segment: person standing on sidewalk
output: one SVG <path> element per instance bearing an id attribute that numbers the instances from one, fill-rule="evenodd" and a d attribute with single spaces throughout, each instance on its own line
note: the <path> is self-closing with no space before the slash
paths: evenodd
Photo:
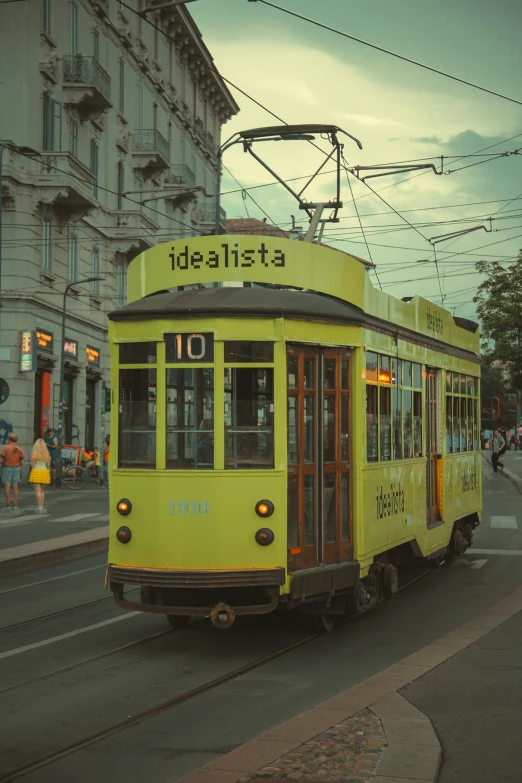
<path id="1" fill-rule="evenodd" d="M 45 434 L 44 441 L 48 449 L 50 455 L 51 463 L 51 467 L 54 467 L 56 459 L 58 448 L 58 442 L 56 437 L 54 434 L 53 429 L 50 427 L 46 429 Z"/>
<path id="2" fill-rule="evenodd" d="M 505 441 L 498 429 L 495 428 L 491 446 L 492 452 L 492 456 L 491 460 L 494 472 L 497 473 L 497 468 L 499 464 L 502 470 L 504 468 L 503 464 L 499 462 L 500 456 L 502 452 L 505 445 Z"/>
<path id="3" fill-rule="evenodd" d="M 18 436 L 14 433 L 8 434 L 8 445 L 3 448 L 0 457 L 3 469 L 2 474 L 2 480 L 4 485 L 6 508 L 11 508 L 10 501 L 10 494 L 11 484 L 13 484 L 13 496 L 14 502 L 12 508 L 18 509 L 19 484 L 21 480 L 21 473 L 20 468 L 24 458 L 24 452 L 17 444 Z"/>
<path id="4" fill-rule="evenodd" d="M 44 439 L 37 439 L 33 446 L 31 456 L 31 465 L 32 469 L 28 481 L 34 485 L 37 503 L 37 513 L 45 513 L 44 502 L 45 486 L 50 484 L 50 469 L 51 457 Z"/>

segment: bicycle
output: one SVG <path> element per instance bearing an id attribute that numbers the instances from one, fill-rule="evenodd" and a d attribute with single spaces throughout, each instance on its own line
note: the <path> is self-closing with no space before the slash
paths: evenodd
<path id="1" fill-rule="evenodd" d="M 61 483 L 69 489 L 79 489 L 83 487 L 88 479 L 88 473 L 81 465 L 63 463 L 62 468 Z M 51 483 L 55 485 L 57 478 L 57 472 L 56 467 L 51 467 Z"/>

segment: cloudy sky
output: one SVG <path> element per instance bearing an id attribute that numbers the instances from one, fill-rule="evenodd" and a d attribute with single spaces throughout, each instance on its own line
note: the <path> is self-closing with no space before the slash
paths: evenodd
<path id="1" fill-rule="evenodd" d="M 463 169 L 447 175 L 417 172 L 368 180 L 378 197 L 363 183 L 350 176 L 354 194 L 368 244 L 367 250 L 345 176 L 343 178 L 340 223 L 326 225 L 323 242 L 374 261 L 383 289 L 399 297 L 418 293 L 440 303 L 443 290 L 446 305 L 458 314 L 474 316 L 471 300 L 480 279 L 473 264 L 481 258 L 509 263 L 522 247 L 522 105 L 482 92 L 337 35 L 257 2 L 247 0 L 198 0 L 188 5 L 222 74 L 288 123 L 334 123 L 362 141 L 363 151 L 346 138 L 344 153 L 350 167 L 418 160 L 440 167 L 440 155 L 446 156 L 443 170 Z M 426 64 L 522 102 L 521 0 L 279 0 L 277 4 L 386 49 Z M 222 188 L 227 217 L 264 216 L 287 229 L 294 214 L 298 225 L 307 226 L 295 200 L 279 185 L 248 190 L 259 206 L 238 190 L 274 181 L 240 146 L 225 153 L 224 164 L 238 181 L 225 171 Z M 311 174 L 324 159 L 305 141 L 260 145 L 257 149 L 284 179 Z M 242 111 L 224 127 L 224 138 L 239 130 L 278 123 L 262 109 L 232 89 Z M 335 195 L 329 174 L 317 179 L 307 198 L 324 201 Z M 441 281 L 437 279 L 433 246 L 427 241 L 454 231 L 484 225 L 484 229 L 436 244 Z M 493 155 L 520 149 L 520 154 L 493 159 Z"/>

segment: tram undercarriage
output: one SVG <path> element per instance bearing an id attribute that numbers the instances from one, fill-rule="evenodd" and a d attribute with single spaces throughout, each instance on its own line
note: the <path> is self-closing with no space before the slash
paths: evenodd
<path id="1" fill-rule="evenodd" d="M 329 631 L 341 616 L 354 616 L 368 610 L 397 593 L 401 581 L 398 569 L 414 564 L 436 567 L 449 558 L 462 555 L 472 543 L 474 529 L 479 523 L 478 515 L 474 514 L 455 522 L 449 546 L 423 558 L 415 540 L 394 548 L 376 557 L 365 578 L 360 579 L 360 564 L 355 561 L 302 570 L 293 574 L 290 593 L 280 595 L 280 587 L 285 581 L 284 568 L 248 569 L 237 571 L 183 571 L 109 566 L 108 579 L 116 604 L 122 608 L 166 615 L 172 626 L 179 627 L 187 624 L 192 620 L 209 618 L 214 626 L 221 629 L 229 628 L 240 615 L 267 614 L 279 609 L 312 616 L 317 631 Z M 140 585 L 140 602 L 128 600 L 124 591 L 125 585 Z"/>

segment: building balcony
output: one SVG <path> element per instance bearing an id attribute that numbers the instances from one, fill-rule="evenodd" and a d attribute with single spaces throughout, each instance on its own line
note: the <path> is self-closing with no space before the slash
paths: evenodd
<path id="1" fill-rule="evenodd" d="M 209 149 L 213 152 L 215 152 L 215 143 L 213 135 L 208 131 L 204 131 L 204 142 L 207 148 Z"/>
<path id="2" fill-rule="evenodd" d="M 168 141 L 164 138 L 160 132 L 154 129 L 138 129 L 134 131 L 132 155 L 133 155 L 133 167 L 151 173 L 163 169 L 168 169 L 170 165 L 170 153 Z"/>
<path id="3" fill-rule="evenodd" d="M 200 217 L 200 223 L 202 227 L 207 228 L 211 227 L 213 229 L 215 225 L 215 220 L 216 216 L 215 211 L 215 202 L 211 199 L 205 199 L 205 203 L 202 204 L 199 209 Z M 219 222 L 221 227 L 226 231 L 226 213 L 224 209 L 220 207 L 220 218 Z"/>
<path id="4" fill-rule="evenodd" d="M 157 235 L 158 227 L 156 223 L 139 210 L 118 210 L 110 213 L 109 220 L 111 227 L 108 232 L 115 241 L 114 251 L 120 253 L 133 256 L 150 248 L 157 244 Z"/>
<path id="5" fill-rule="evenodd" d="M 199 138 L 203 141 L 205 140 L 205 134 L 203 121 L 198 117 L 197 116 L 194 122 L 194 128 L 195 132 Z"/>
<path id="6" fill-rule="evenodd" d="M 33 169 L 34 183 L 37 189 L 35 194 L 36 206 L 43 204 L 52 205 L 54 209 L 65 214 L 68 219 L 79 219 L 98 206 L 97 201 L 93 194 L 93 187 L 95 180 L 93 173 L 76 158 L 68 152 L 42 152 L 39 157 L 39 161 L 35 160 Z"/>
<path id="7" fill-rule="evenodd" d="M 85 118 L 90 118 L 112 107 L 110 99 L 111 78 L 94 57 L 78 55 L 64 56 L 63 63 L 64 82 L 63 87 L 68 96 L 65 102 L 69 104 L 77 105 L 83 113 Z"/>
<path id="8" fill-rule="evenodd" d="M 196 180 L 194 172 L 185 164 L 177 164 L 170 166 L 170 172 L 164 176 L 164 188 L 181 190 L 194 187 L 196 184 Z"/>

